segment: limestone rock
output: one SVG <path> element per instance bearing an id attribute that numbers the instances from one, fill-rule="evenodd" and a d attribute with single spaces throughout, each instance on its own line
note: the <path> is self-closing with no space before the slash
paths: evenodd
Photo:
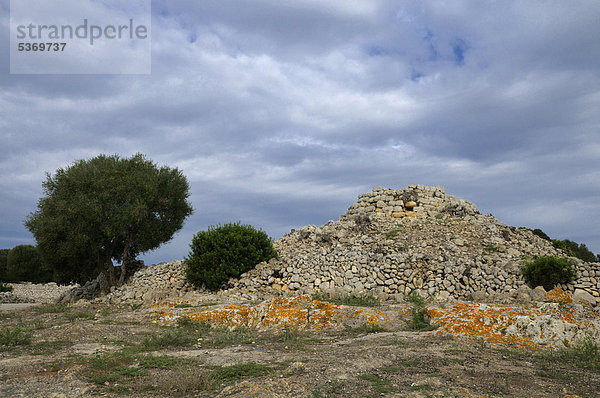
<path id="1" fill-rule="evenodd" d="M 573 297 L 573 301 L 574 303 L 583 305 L 587 307 L 593 307 L 597 305 L 597 301 L 595 297 L 583 290 L 577 289 L 574 294 Z"/>

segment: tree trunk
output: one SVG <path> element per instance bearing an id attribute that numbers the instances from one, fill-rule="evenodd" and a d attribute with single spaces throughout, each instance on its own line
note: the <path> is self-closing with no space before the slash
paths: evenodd
<path id="1" fill-rule="evenodd" d="M 107 266 L 107 270 L 108 278 L 110 286 L 115 286 L 116 282 L 114 269 L 114 265 L 111 258 L 110 253 L 106 256 L 108 257 L 106 262 Z"/>
<path id="2" fill-rule="evenodd" d="M 119 286 L 123 285 L 125 280 L 126 272 L 126 268 L 127 256 L 129 248 L 131 244 L 132 239 L 131 234 L 129 234 L 127 239 L 127 243 L 126 244 L 123 252 L 122 259 L 121 271 L 119 279 Z"/>

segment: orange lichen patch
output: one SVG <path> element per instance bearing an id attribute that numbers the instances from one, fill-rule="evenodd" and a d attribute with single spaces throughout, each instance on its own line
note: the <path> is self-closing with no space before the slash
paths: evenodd
<path id="1" fill-rule="evenodd" d="M 547 293 L 548 301 L 557 303 L 562 304 L 568 304 L 572 303 L 572 296 L 561 289 L 559 288 L 555 288 L 553 289 Z"/>
<path id="2" fill-rule="evenodd" d="M 454 305 L 451 309 L 429 308 L 425 310 L 430 318 L 431 322 L 440 326 L 436 333 L 448 334 L 461 338 L 469 338 L 482 339 L 488 342 L 522 348 L 533 348 L 546 345 L 566 345 L 570 343 L 570 338 L 577 339 L 578 333 L 582 333 L 587 330 L 591 331 L 598 330 L 599 326 L 591 311 L 574 313 L 564 309 L 553 303 L 547 303 L 537 307 L 525 307 L 495 304 L 463 303 Z"/>
<path id="3" fill-rule="evenodd" d="M 310 300 L 308 296 L 292 297 L 282 297 L 284 296 L 273 299 L 267 306 L 267 312 L 263 318 L 261 323 L 263 327 L 279 327 L 292 326 L 300 328 L 304 328 L 308 321 L 308 308 L 310 304 Z"/>
<path id="4" fill-rule="evenodd" d="M 440 326 L 436 333 L 446 333 L 461 338 L 480 338 L 492 343 L 496 343 L 523 348 L 534 348 L 535 346 L 531 338 L 520 336 L 511 336 L 506 334 L 506 328 L 510 326 L 518 316 L 524 316 L 539 315 L 539 311 L 529 309 L 521 307 L 505 306 L 491 306 L 475 303 L 461 303 L 448 310 L 436 308 L 429 308 L 425 310 L 432 323 Z"/>
<path id="5" fill-rule="evenodd" d="M 314 300 L 311 304 L 310 308 L 309 325 L 312 329 L 319 330 L 326 328 L 332 328 L 336 326 L 335 316 L 340 310 L 340 306 L 328 303 Z"/>
<path id="6" fill-rule="evenodd" d="M 300 329 L 309 328 L 317 330 L 335 328 L 339 329 L 347 326 L 354 327 L 362 325 L 377 325 L 386 326 L 389 322 L 388 315 L 382 311 L 370 308 L 366 309 L 336 305 L 316 300 L 312 301 L 310 296 L 300 296 L 298 297 L 278 297 L 255 306 L 241 305 L 228 305 L 217 308 L 208 309 L 192 308 L 176 308 L 177 304 L 165 303 L 161 306 L 156 306 L 151 316 L 156 322 L 164 324 L 172 324 L 179 318 L 184 316 L 198 322 L 206 322 L 216 325 L 223 325 L 231 327 L 241 326 L 263 328 L 275 328 L 292 327 Z"/>
<path id="7" fill-rule="evenodd" d="M 219 309 L 209 310 L 186 314 L 186 316 L 195 321 L 200 322 L 204 322 L 226 326 L 235 327 L 242 326 L 249 327 L 253 326 L 250 321 L 251 317 L 249 316 L 252 312 L 252 308 L 246 305 L 228 305 Z"/>

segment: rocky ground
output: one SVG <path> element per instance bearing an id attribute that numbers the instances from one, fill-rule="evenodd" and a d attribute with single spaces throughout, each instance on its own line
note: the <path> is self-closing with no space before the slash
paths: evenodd
<path id="1" fill-rule="evenodd" d="M 167 327 L 151 321 L 153 309 L 138 305 L 83 304 L 73 305 L 44 305 L 23 310 L 0 313 L 0 396 L 21 397 L 131 396 L 138 397 L 194 396 L 217 397 L 467 397 L 496 397 L 597 396 L 600 379 L 599 356 L 573 349 L 558 351 L 519 349 L 478 339 L 456 338 L 434 331 L 410 331 L 406 322 L 386 329 L 376 326 L 351 327 L 316 331 L 287 328 L 260 331 L 254 328 L 209 327 L 183 319 Z M 390 306 L 384 304 L 374 307 L 355 307 L 355 309 L 390 311 Z M 205 299 L 205 307 L 218 306 L 215 296 Z"/>

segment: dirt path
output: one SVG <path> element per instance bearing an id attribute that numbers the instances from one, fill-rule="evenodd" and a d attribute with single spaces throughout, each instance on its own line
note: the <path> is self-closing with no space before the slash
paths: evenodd
<path id="1" fill-rule="evenodd" d="M 39 303 L 2 303 L 4 304 L 0 304 L 0 312 L 7 311 L 15 311 L 24 309 L 40 305 Z"/>

